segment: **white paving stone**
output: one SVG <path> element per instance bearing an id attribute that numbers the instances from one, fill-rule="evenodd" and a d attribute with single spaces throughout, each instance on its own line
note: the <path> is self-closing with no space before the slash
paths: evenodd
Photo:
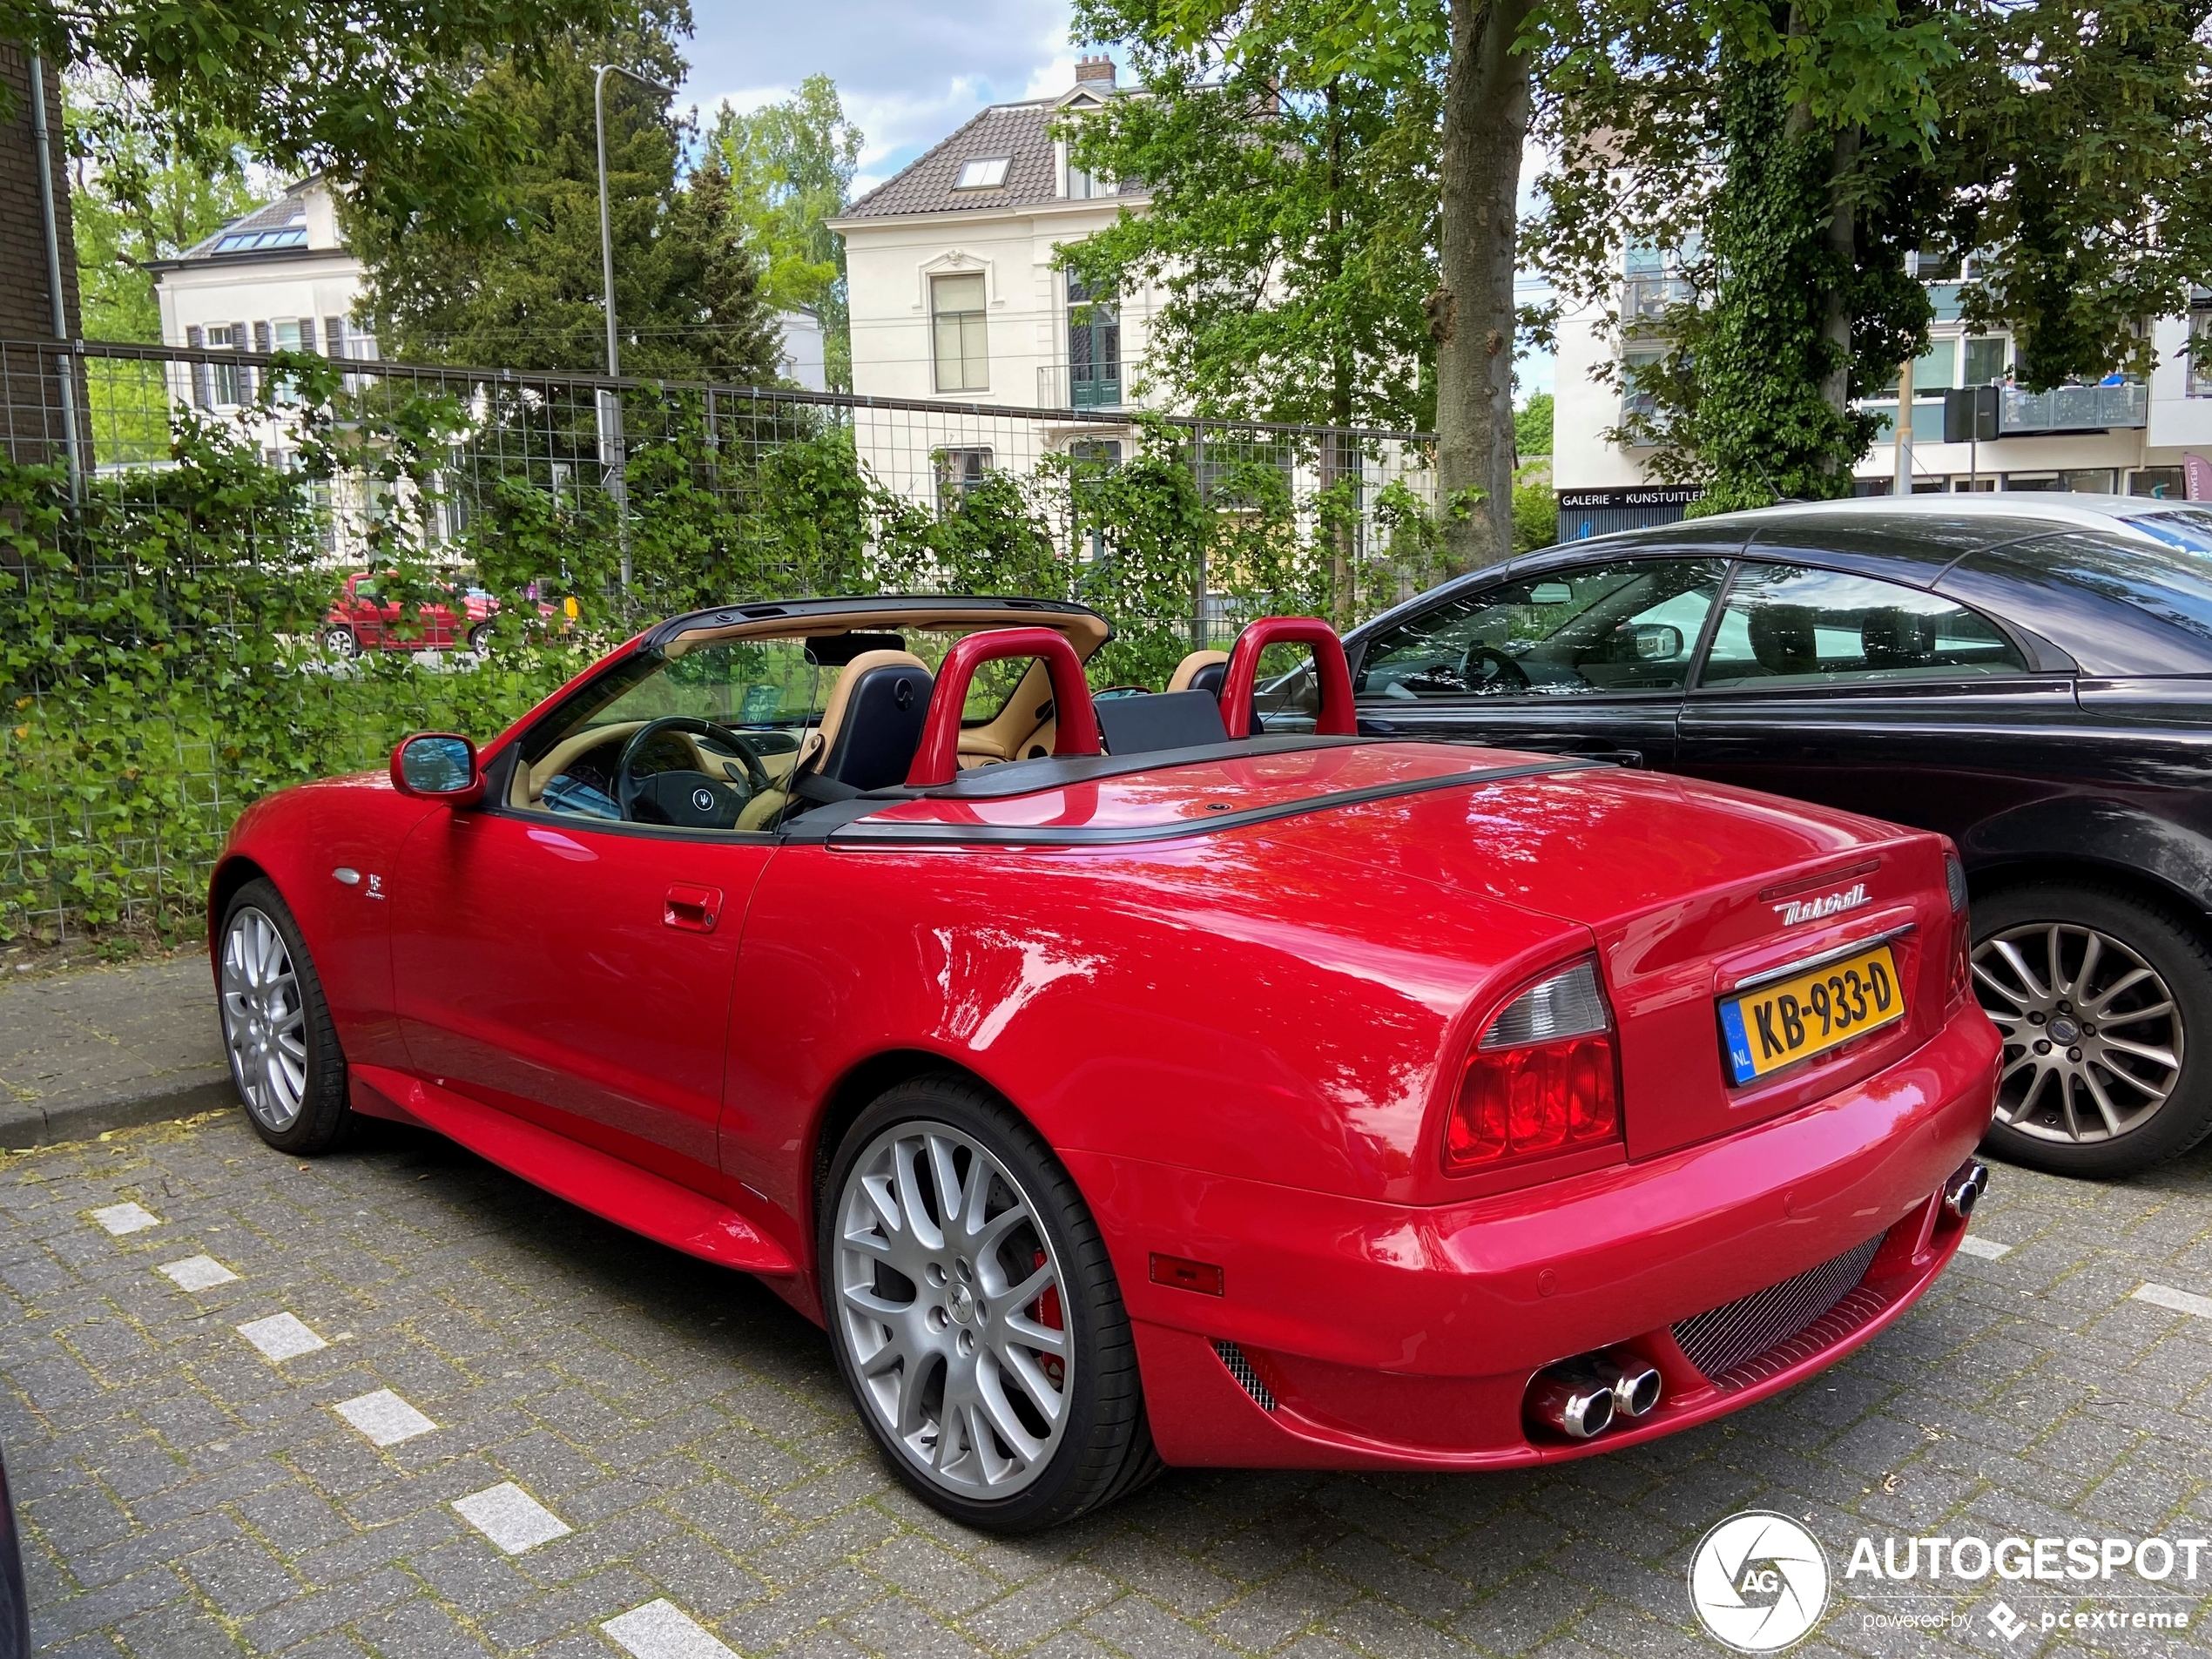
<path id="1" fill-rule="evenodd" d="M 604 1622 L 601 1629 L 634 1659 L 739 1659 L 734 1652 L 671 1602 L 662 1598 Z"/>
<path id="2" fill-rule="evenodd" d="M 392 1390 L 384 1389 L 338 1403 L 332 1409 L 378 1447 L 388 1447 L 435 1430 L 438 1425 Z"/>
<path id="3" fill-rule="evenodd" d="M 2212 1298 L 2155 1283 L 2146 1282 L 2132 1293 L 2134 1298 L 2174 1311 L 2212 1320 Z"/>
<path id="4" fill-rule="evenodd" d="M 204 1254 L 159 1265 L 158 1271 L 184 1290 L 195 1292 L 238 1279 L 239 1275 L 214 1258 Z"/>
<path id="5" fill-rule="evenodd" d="M 235 1326 L 236 1331 L 272 1361 L 279 1362 L 327 1346 L 327 1342 L 290 1312 L 285 1312 Z"/>
<path id="6" fill-rule="evenodd" d="M 1969 1233 L 1960 1240 L 1959 1249 L 1962 1253 L 1986 1260 L 1998 1260 L 2011 1253 L 2013 1247 L 1979 1236 Z"/>
<path id="7" fill-rule="evenodd" d="M 91 1213 L 92 1219 L 111 1235 L 121 1236 L 161 1225 L 161 1219 L 135 1202 L 126 1202 L 94 1210 Z"/>
<path id="8" fill-rule="evenodd" d="M 452 1507 L 507 1554 L 517 1554 L 568 1533 L 572 1529 L 516 1483 L 505 1482 L 455 1501 Z"/>

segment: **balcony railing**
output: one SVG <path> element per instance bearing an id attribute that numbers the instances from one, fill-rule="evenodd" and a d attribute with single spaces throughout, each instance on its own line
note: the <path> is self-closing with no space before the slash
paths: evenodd
<path id="1" fill-rule="evenodd" d="M 1088 365 L 1072 368 L 1067 362 L 1041 365 L 1037 370 L 1037 398 L 1039 408 L 1086 410 L 1119 408 L 1124 406 L 1126 385 L 1118 373 L 1106 379 Z"/>
<path id="2" fill-rule="evenodd" d="M 2148 387 L 2140 382 L 2105 386 L 2063 386 L 2039 395 L 2006 387 L 2000 401 L 1999 430 L 2005 435 L 2142 428 L 2148 425 Z"/>

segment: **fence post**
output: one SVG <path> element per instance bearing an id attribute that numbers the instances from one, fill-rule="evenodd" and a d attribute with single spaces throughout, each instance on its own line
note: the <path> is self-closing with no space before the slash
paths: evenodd
<path id="1" fill-rule="evenodd" d="M 599 457 L 603 470 L 603 484 L 614 503 L 620 553 L 620 584 L 625 597 L 631 587 L 632 571 L 627 512 L 626 457 L 619 389 L 611 387 L 601 388 L 597 401 Z"/>
<path id="2" fill-rule="evenodd" d="M 1193 651 L 1203 651 L 1211 647 L 1210 626 L 1207 616 L 1207 536 L 1202 532 L 1193 550 L 1193 581 L 1190 641 Z M 1206 499 L 1204 469 L 1204 426 L 1193 425 L 1193 482 L 1203 509 Z M 1205 520 L 1210 529 L 1211 518 Z"/>

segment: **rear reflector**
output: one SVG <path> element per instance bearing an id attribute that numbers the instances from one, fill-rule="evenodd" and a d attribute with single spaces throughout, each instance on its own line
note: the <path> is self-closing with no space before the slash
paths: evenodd
<path id="1" fill-rule="evenodd" d="M 1150 1258 L 1150 1278 L 1157 1284 L 1214 1296 L 1224 1295 L 1224 1276 L 1222 1266 L 1153 1251 Z"/>

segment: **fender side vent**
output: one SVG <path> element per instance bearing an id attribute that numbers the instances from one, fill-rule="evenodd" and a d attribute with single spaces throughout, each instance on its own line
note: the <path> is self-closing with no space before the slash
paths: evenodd
<path id="1" fill-rule="evenodd" d="M 1225 1368 L 1242 1388 L 1264 1411 L 1271 1413 L 1277 1409 L 1277 1399 L 1238 1345 L 1231 1341 L 1217 1339 L 1211 1344 Z"/>

